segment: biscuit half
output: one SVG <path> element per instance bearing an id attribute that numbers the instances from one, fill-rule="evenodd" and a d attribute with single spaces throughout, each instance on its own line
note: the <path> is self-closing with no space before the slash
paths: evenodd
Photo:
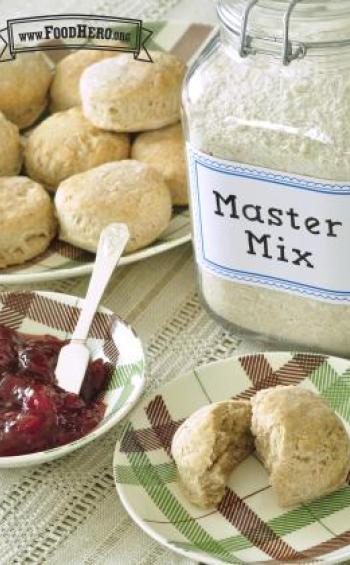
<path id="1" fill-rule="evenodd" d="M 251 417 L 251 407 L 249 402 L 243 401 L 228 400 L 205 406 L 197 411 L 185 421 L 175 433 L 172 444 L 172 454 L 178 470 L 179 481 L 184 494 L 192 503 L 203 508 L 208 508 L 217 505 L 223 497 L 226 485 L 231 474 L 235 467 L 254 451 L 254 441 L 250 431 Z"/>
<path id="2" fill-rule="evenodd" d="M 282 507 L 287 507 L 303 503 L 333 492 L 344 484 L 350 469 L 350 440 L 341 420 L 320 396 L 309 390 L 300 387 L 290 386 L 285 387 L 280 386 L 270 389 L 259 391 L 252 400 L 252 429 L 258 453 L 270 473 L 270 482 Z"/>

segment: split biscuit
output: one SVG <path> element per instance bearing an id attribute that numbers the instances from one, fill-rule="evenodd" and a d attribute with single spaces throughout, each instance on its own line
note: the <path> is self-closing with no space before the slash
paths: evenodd
<path id="1" fill-rule="evenodd" d="M 249 402 L 243 401 L 228 400 L 202 407 L 185 421 L 176 432 L 173 439 L 171 451 L 177 467 L 179 481 L 184 494 L 192 503 L 203 508 L 208 508 L 217 505 L 223 497 L 228 480 L 235 467 L 254 451 L 254 441 L 250 430 L 251 418 L 251 407 Z"/>

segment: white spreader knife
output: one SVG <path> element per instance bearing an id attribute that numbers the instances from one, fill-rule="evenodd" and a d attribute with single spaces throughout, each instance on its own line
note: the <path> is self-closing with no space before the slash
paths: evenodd
<path id="1" fill-rule="evenodd" d="M 127 225 L 114 223 L 108 226 L 102 231 L 99 242 L 95 262 L 87 293 L 76 328 L 69 343 L 61 349 L 55 373 L 59 386 L 68 392 L 79 394 L 84 380 L 90 357 L 90 352 L 86 344 L 90 327 L 109 280 L 124 250 L 129 239 L 129 231 Z"/>

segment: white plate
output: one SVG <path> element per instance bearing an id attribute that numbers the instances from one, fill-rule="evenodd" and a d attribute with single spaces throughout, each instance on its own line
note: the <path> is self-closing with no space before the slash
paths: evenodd
<path id="1" fill-rule="evenodd" d="M 86 275 L 92 272 L 94 261 L 94 255 L 62 242 L 55 240 L 47 251 L 33 260 L 28 262 L 23 265 L 0 271 L 0 284 L 23 284 L 64 279 Z M 185 209 L 177 209 L 174 214 L 169 226 L 160 239 L 153 244 L 144 249 L 121 258 L 119 265 L 127 265 L 170 250 L 191 240 L 189 210 Z"/>
<path id="2" fill-rule="evenodd" d="M 54 460 L 74 451 L 103 435 L 120 421 L 136 403 L 142 393 L 145 381 L 144 368 L 145 361 L 141 342 L 131 327 L 112 312 L 104 308 L 99 308 L 92 324 L 88 341 L 92 359 L 103 358 L 110 361 L 115 367 L 108 386 L 102 398 L 106 405 L 106 412 L 103 420 L 94 430 L 82 438 L 66 445 L 41 452 L 26 455 L 7 457 L 0 457 L 0 468 L 13 468 L 30 466 Z M 14 293 L 0 293 L 0 324 L 25 333 L 42 335 L 47 334 L 63 339 L 69 339 L 74 328 L 83 300 L 79 298 L 58 293 L 46 292 L 16 292 Z"/>
<path id="3" fill-rule="evenodd" d="M 350 557 L 350 476 L 347 484 L 336 492 L 307 504 L 289 509 L 280 508 L 269 484 L 267 472 L 254 454 L 245 460 L 232 475 L 224 498 L 216 509 L 202 510 L 186 501 L 176 481 L 176 469 L 169 450 L 173 435 L 181 422 L 199 408 L 212 402 L 233 398 L 251 398 L 257 390 L 273 386 L 293 384 L 314 390 L 326 399 L 350 432 L 350 361 L 315 354 L 293 353 L 267 353 L 235 357 L 198 368 L 161 388 L 150 397 L 142 401 L 125 422 L 114 454 L 114 474 L 117 490 L 121 500 L 130 516 L 144 531 L 161 544 L 197 562 L 219 565 L 226 563 L 260 563 L 313 562 L 318 561 L 339 562 Z"/>
<path id="4" fill-rule="evenodd" d="M 69 245 L 55 241 L 46 252 L 39 257 L 20 266 L 0 271 L 0 284 L 10 285 L 17 284 L 24 284 L 54 280 L 64 279 L 86 275 L 91 273 L 94 256 Z M 173 52 L 189 63 L 195 54 L 206 41 L 213 31 L 213 27 L 202 24 L 193 24 L 181 21 L 171 20 L 169 21 L 144 22 L 146 27 L 153 30 L 153 35 L 150 43 L 146 44 L 154 49 Z M 169 227 L 156 242 L 144 249 L 126 256 L 121 259 L 120 265 L 127 265 L 170 250 L 191 240 L 191 229 L 189 212 L 187 208 L 175 208 L 172 220 Z"/>

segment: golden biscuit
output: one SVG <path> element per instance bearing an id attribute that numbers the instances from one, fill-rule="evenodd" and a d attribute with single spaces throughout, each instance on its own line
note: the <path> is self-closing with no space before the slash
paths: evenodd
<path id="1" fill-rule="evenodd" d="M 0 64 L 0 110 L 9 120 L 17 125 L 21 130 L 33 124 L 46 107 L 48 99 L 48 92 L 53 76 L 51 64 L 45 55 L 39 52 L 27 53 L 17 54 L 15 59 Z"/>
<path id="2" fill-rule="evenodd" d="M 133 160 L 125 160 L 118 162 L 107 163 L 91 170 L 71 177 L 59 185 L 55 198 L 56 209 L 60 225 L 60 239 L 89 251 L 96 251 L 97 246 L 102 229 L 111 223 L 116 222 L 127 223 L 130 233 L 130 238 L 127 248 L 128 253 L 144 247 L 156 240 L 167 227 L 171 217 L 171 198 L 169 190 L 159 173 L 147 165 Z"/>
<path id="3" fill-rule="evenodd" d="M 0 176 L 10 176 L 19 174 L 22 164 L 22 152 L 21 141 L 19 131 L 17 126 L 6 119 L 4 115 L 0 111 Z"/>
<path id="4" fill-rule="evenodd" d="M 150 132 L 145 132 L 138 135 L 133 144 L 131 155 L 132 158 L 146 163 L 158 170 L 163 176 L 172 194 L 172 200 L 174 205 L 188 205 L 187 180 L 185 158 L 185 147 L 181 123 Z"/>
<path id="5" fill-rule="evenodd" d="M 80 78 L 84 70 L 91 65 L 104 59 L 116 56 L 116 52 L 112 51 L 96 50 L 85 50 L 83 49 L 70 54 L 57 64 L 55 76 L 52 83 L 50 92 L 51 100 L 51 109 L 53 112 L 62 111 L 81 104 L 79 85 Z"/>
<path id="6" fill-rule="evenodd" d="M 80 90 L 84 114 L 95 126 L 105 129 L 123 132 L 133 132 L 156 129 L 169 125 L 178 121 L 180 117 L 180 96 L 185 67 L 181 61 L 171 54 L 158 52 L 152 52 L 153 63 L 142 62 L 134 59 L 131 55 L 125 54 L 99 62 L 87 68 L 82 75 L 80 82 Z"/>
<path id="7" fill-rule="evenodd" d="M 21 264 L 43 252 L 48 246 L 55 235 L 57 224 L 54 213 L 54 207 L 49 196 L 42 186 L 25 177 L 15 176 L 11 177 L 0 177 L 0 269 L 13 265 Z"/>
<path id="8" fill-rule="evenodd" d="M 60 182 L 73 175 L 88 170 L 106 162 L 122 160 L 128 158 L 130 149 L 128 134 L 109 132 L 100 130 L 93 126 L 83 115 L 80 106 L 69 110 L 52 115 L 36 127 L 31 133 L 25 146 L 25 164 L 28 175 L 35 180 L 43 184 L 50 190 L 54 191 Z"/>

